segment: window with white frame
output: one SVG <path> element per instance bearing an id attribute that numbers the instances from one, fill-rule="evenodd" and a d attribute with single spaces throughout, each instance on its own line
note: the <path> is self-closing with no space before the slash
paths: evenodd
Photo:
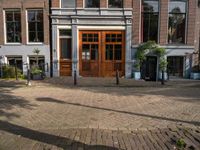
<path id="1" fill-rule="evenodd" d="M 170 44 L 173 43 L 185 43 L 185 37 L 186 31 L 185 33 L 186 28 L 186 24 L 187 8 L 187 0 L 170 0 L 169 7 L 169 17 L 168 34 L 168 41 Z"/>
<path id="2" fill-rule="evenodd" d="M 76 1 L 74 0 L 61 0 L 61 8 L 75 8 L 76 6 Z"/>
<path id="3" fill-rule="evenodd" d="M 85 8 L 99 8 L 100 6 L 100 0 L 85 0 Z"/>
<path id="4" fill-rule="evenodd" d="M 108 0 L 108 7 L 111 8 L 123 8 L 123 0 Z"/>
<path id="5" fill-rule="evenodd" d="M 20 10 L 5 10 L 5 19 L 6 35 L 6 43 L 20 43 L 21 41 L 21 14 Z"/>
<path id="6" fill-rule="evenodd" d="M 27 11 L 28 23 L 28 42 L 32 43 L 33 42 L 37 42 L 39 43 L 44 42 L 44 32 L 43 15 L 43 10 L 29 10 Z"/>

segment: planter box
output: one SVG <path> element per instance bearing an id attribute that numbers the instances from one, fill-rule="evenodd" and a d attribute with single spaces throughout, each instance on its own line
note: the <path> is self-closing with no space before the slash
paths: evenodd
<path id="1" fill-rule="evenodd" d="M 190 75 L 190 78 L 195 80 L 199 80 L 200 78 L 200 73 L 193 73 L 193 71 Z"/>
<path id="2" fill-rule="evenodd" d="M 34 74 L 33 76 L 32 74 L 32 79 L 35 80 L 43 80 L 43 78 L 41 74 Z"/>
<path id="3" fill-rule="evenodd" d="M 141 73 L 139 72 L 133 72 L 133 78 L 136 80 L 140 80 L 141 78 Z"/>

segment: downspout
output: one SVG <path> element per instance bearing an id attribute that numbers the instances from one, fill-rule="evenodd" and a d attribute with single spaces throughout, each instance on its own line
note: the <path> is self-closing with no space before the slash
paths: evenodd
<path id="1" fill-rule="evenodd" d="M 51 0 L 49 0 L 49 38 L 50 52 L 50 77 L 53 77 L 53 62 L 52 59 L 53 61 L 52 48 L 52 23 L 51 16 L 52 12 L 51 8 L 52 8 Z"/>

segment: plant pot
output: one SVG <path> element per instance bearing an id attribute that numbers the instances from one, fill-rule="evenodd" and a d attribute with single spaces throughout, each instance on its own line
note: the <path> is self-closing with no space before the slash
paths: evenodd
<path id="1" fill-rule="evenodd" d="M 43 78 L 41 74 L 32 74 L 32 79 L 35 80 L 43 80 Z"/>
<path id="2" fill-rule="evenodd" d="M 200 73 L 196 73 L 192 72 L 190 75 L 190 78 L 195 80 L 199 80 L 200 78 Z"/>
<path id="3" fill-rule="evenodd" d="M 136 80 L 140 80 L 141 78 L 141 73 L 139 72 L 133 72 L 133 78 Z"/>

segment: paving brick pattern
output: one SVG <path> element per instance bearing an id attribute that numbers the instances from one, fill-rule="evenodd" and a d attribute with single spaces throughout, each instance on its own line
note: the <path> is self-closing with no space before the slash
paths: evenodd
<path id="1" fill-rule="evenodd" d="M 164 87 L 159 83 L 138 81 L 121 79 L 119 86 L 115 85 L 115 79 L 101 79 L 89 78 L 79 79 L 76 87 L 73 86 L 73 82 L 71 78 L 55 78 L 37 82 L 32 82 L 32 87 L 26 87 L 24 81 L 19 82 L 0 80 L 0 149 L 62 149 L 80 149 L 82 144 L 82 149 L 86 147 L 86 149 L 115 149 L 127 149 L 130 147 L 133 149 L 153 149 L 157 146 L 161 149 L 170 149 L 168 146 L 174 146 L 173 143 L 179 138 L 186 137 L 187 145 L 194 147 L 199 148 L 200 106 L 200 81 L 168 81 Z M 133 148 L 133 144 L 143 146 L 141 147 Z M 189 135 L 185 135 L 187 130 Z M 94 148 L 95 145 L 101 145 Z M 70 144 L 66 145 L 65 141 Z M 182 129 L 179 131 L 179 126 Z M 159 140 L 162 143 L 158 144 Z M 174 134 L 178 136 L 173 137 Z M 165 148 L 160 147 L 165 146 Z"/>
<path id="2" fill-rule="evenodd" d="M 142 131 L 135 131 L 129 132 L 125 131 L 117 131 L 97 129 L 67 129 L 39 131 L 29 129 L 21 127 L 5 122 L 1 122 L 1 135 L 1 141 L 0 143 L 1 149 L 16 149 L 25 150 L 29 149 L 40 150 L 52 150 L 56 149 L 58 150 L 62 149 L 71 150 L 171 150 L 179 148 L 177 143 L 181 138 L 185 144 L 185 150 L 200 150 L 200 131 L 197 129 L 193 129 L 178 127 L 162 129 Z"/>

